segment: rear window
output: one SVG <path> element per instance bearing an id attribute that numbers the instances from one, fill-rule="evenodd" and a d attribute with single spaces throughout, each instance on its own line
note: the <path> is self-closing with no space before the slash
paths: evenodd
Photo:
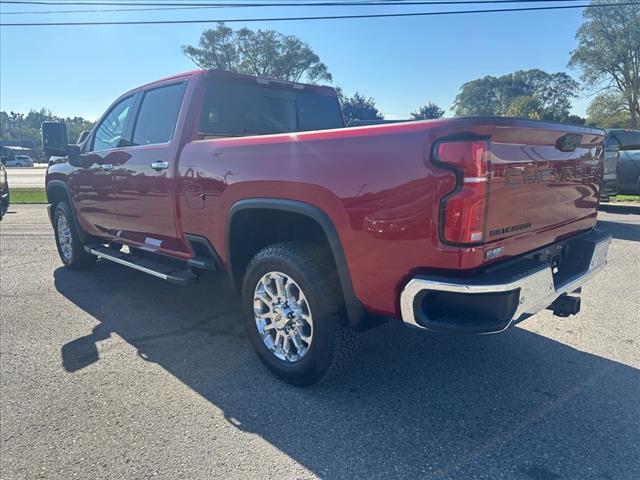
<path id="1" fill-rule="evenodd" d="M 257 135 L 338 128 L 343 127 L 343 121 L 336 97 L 304 92 L 257 86 L 232 84 L 217 82 L 208 82 L 200 125 L 200 133 L 204 135 L 217 136 L 234 136 Z"/>

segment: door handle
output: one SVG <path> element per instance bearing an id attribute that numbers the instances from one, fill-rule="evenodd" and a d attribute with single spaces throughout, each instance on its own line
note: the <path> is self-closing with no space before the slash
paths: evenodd
<path id="1" fill-rule="evenodd" d="M 108 171 L 113 170 L 113 164 L 109 163 L 104 163 L 106 164 L 100 164 L 101 169 Z"/>
<path id="2" fill-rule="evenodd" d="M 156 161 L 151 163 L 151 168 L 157 171 L 164 170 L 168 168 L 169 167 L 169 163 L 165 161 Z"/>

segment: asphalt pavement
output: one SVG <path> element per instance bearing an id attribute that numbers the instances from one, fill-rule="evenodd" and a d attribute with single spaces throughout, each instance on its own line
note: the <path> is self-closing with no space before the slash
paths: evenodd
<path id="1" fill-rule="evenodd" d="M 562 320 L 545 311 L 500 335 L 468 338 L 430 335 L 391 322 L 361 335 L 358 356 L 349 372 L 334 382 L 309 389 L 296 389 L 271 378 L 254 355 L 244 334 L 238 302 L 223 275 L 207 275 L 195 286 L 177 287 L 114 264 L 99 262 L 92 271 L 76 272 L 61 268 L 44 206 L 16 205 L 0 224 L 0 477 L 4 479 L 149 479 L 291 479 L 418 478 L 551 480 L 560 479 L 639 479 L 640 467 L 640 207 L 605 206 L 599 226 L 613 234 L 609 267 L 584 288 L 581 314 Z"/>
<path id="2" fill-rule="evenodd" d="M 39 165 L 34 167 L 7 167 L 7 176 L 10 188 L 44 188 L 45 184 L 46 165 Z"/>

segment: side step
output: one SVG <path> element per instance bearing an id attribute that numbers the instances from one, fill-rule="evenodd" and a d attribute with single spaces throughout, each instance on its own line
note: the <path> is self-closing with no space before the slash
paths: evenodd
<path id="1" fill-rule="evenodd" d="M 175 266 L 156 261 L 145 257 L 130 254 L 119 251 L 101 245 L 99 246 L 85 246 L 85 250 L 89 253 L 93 254 L 100 258 L 120 264 L 162 279 L 171 283 L 182 285 L 188 285 L 193 283 L 197 280 L 198 276 L 188 269 L 180 269 Z"/>

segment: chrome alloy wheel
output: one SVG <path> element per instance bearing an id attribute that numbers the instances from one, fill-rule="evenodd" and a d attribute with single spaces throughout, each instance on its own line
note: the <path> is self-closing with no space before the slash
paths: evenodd
<path id="1" fill-rule="evenodd" d="M 64 214 L 60 214 L 57 220 L 57 224 L 58 242 L 62 255 L 66 261 L 70 260 L 72 256 L 73 248 L 73 243 L 71 231 L 67 218 Z"/>
<path id="2" fill-rule="evenodd" d="M 254 318 L 259 334 L 268 350 L 281 360 L 292 363 L 301 360 L 307 353 L 311 346 L 313 335 L 313 320 L 307 299 L 299 286 L 291 277 L 281 272 L 269 272 L 260 279 L 254 291 Z"/>

